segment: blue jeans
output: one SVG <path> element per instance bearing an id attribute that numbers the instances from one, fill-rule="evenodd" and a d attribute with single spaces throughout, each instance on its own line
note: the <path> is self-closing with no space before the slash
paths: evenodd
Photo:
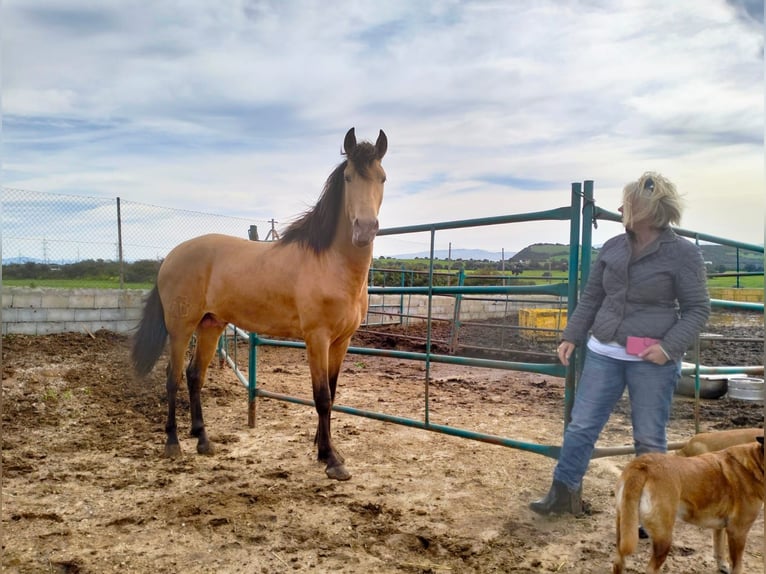
<path id="1" fill-rule="evenodd" d="M 669 419 L 673 393 L 680 375 L 681 362 L 669 361 L 662 366 L 646 361 L 626 361 L 614 359 L 586 350 L 583 369 L 576 392 L 571 421 L 565 431 L 563 445 L 554 473 L 554 479 L 564 483 L 572 490 L 579 488 L 588 466 L 598 437 L 627 386 L 630 400 L 634 444 L 637 455 L 649 452 L 665 452 L 667 448 L 666 427 Z"/>

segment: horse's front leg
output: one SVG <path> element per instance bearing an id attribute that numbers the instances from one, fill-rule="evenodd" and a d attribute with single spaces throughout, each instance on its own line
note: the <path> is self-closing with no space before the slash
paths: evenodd
<path id="1" fill-rule="evenodd" d="M 318 424 L 315 439 L 318 451 L 318 460 L 326 463 L 325 471 L 328 477 L 337 480 L 347 480 L 352 477 L 343 464 L 343 460 L 334 449 L 331 439 L 330 424 L 333 399 L 330 384 L 329 360 L 327 343 L 311 343 L 307 340 L 307 349 L 311 371 L 313 396 L 318 417 Z M 337 371 L 334 375 L 334 379 L 337 380 Z"/>
<path id="2" fill-rule="evenodd" d="M 350 342 L 350 338 L 343 341 L 337 342 L 331 346 L 329 350 L 328 373 L 328 381 L 330 390 L 331 404 L 334 405 L 336 396 L 336 391 L 339 374 Z M 332 443 L 332 438 L 330 438 L 331 442 L 331 447 L 336 454 L 336 456 L 340 462 L 344 462 L 343 456 L 337 451 Z M 328 426 L 331 430 L 331 419 L 328 414 Z"/>
<path id="3" fill-rule="evenodd" d="M 331 406 L 327 416 L 328 435 L 330 436 L 330 449 L 334 452 L 336 457 L 341 463 L 345 461 L 341 453 L 336 450 L 332 441 L 331 424 L 331 419 L 332 405 L 334 405 L 336 388 L 339 372 L 335 372 L 331 371 L 329 374 L 328 380 L 330 392 Z M 315 444 L 319 444 L 319 425 L 314 439 Z"/>

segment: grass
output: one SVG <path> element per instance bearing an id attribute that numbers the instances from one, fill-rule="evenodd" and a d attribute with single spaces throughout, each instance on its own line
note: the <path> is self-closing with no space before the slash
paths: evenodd
<path id="1" fill-rule="evenodd" d="M 759 276 L 745 276 L 739 277 L 739 287 L 744 288 L 753 288 L 764 289 L 764 275 Z M 730 288 L 737 287 L 737 277 L 716 277 L 708 280 L 708 287 L 719 287 Z"/>
<path id="2" fill-rule="evenodd" d="M 79 288 L 114 289 L 119 288 L 119 279 L 3 279 L 2 284 L 8 287 L 41 287 L 64 288 L 70 289 Z M 551 279 L 539 279 L 544 271 L 538 270 L 526 270 L 517 278 L 534 277 L 536 282 L 544 283 L 564 281 L 568 279 L 567 273 L 562 271 L 551 271 Z M 739 287 L 764 289 L 764 276 L 760 276 L 744 276 L 739 278 Z M 723 287 L 728 288 L 737 286 L 737 277 L 716 277 L 708 280 L 708 287 Z M 124 289 L 150 289 L 155 285 L 149 282 L 140 283 L 124 283 Z"/>
<path id="3" fill-rule="evenodd" d="M 110 289 L 119 289 L 119 279 L 3 279 L 2 284 L 7 287 L 44 287 L 74 289 L 79 288 Z M 151 289 L 155 284 L 148 282 L 142 283 L 125 283 L 123 287 L 126 289 Z"/>

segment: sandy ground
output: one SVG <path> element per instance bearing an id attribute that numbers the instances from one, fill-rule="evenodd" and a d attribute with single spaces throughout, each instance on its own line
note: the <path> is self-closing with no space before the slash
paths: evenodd
<path id="1" fill-rule="evenodd" d="M 134 381 L 127 364 L 127 338 L 102 331 L 94 335 L 10 336 L 3 343 L 2 466 L 2 572 L 100 573 L 104 572 L 201 573 L 340 572 L 344 573 L 541 572 L 607 573 L 614 548 L 614 482 L 629 456 L 593 460 L 584 484 L 584 496 L 594 508 L 590 516 L 541 518 L 526 507 L 547 490 L 554 461 L 540 455 L 339 413 L 333 414 L 333 437 L 354 477 L 345 483 L 329 480 L 315 459 L 314 436 L 317 415 L 308 407 L 259 398 L 256 428 L 247 428 L 246 390 L 228 368 L 211 368 L 203 394 L 206 424 L 218 451 L 212 456 L 196 455 L 195 440 L 187 437 L 189 420 L 185 389 L 180 394 L 179 428 L 185 456 L 174 460 L 163 459 L 165 404 L 164 369 L 158 366 L 146 382 Z M 546 444 L 561 444 L 564 381 L 546 376 L 434 364 L 432 368 L 429 401 L 431 422 Z M 348 356 L 339 382 L 338 403 L 422 420 L 424 413 L 424 365 L 404 360 Z M 310 398 L 308 367 L 302 350 L 261 348 L 258 376 L 263 388 Z M 679 523 L 666 572 L 715 573 L 710 531 Z M 724 398 L 700 404 L 701 430 L 763 425 L 763 405 Z M 694 434 L 692 399 L 677 398 L 668 438 L 679 441 Z M 750 534 L 745 555 L 745 573 L 763 572 L 763 511 Z M 623 404 L 611 419 L 599 445 L 622 445 L 630 443 L 629 421 Z M 627 571 L 643 573 L 651 545 L 643 540 Z"/>

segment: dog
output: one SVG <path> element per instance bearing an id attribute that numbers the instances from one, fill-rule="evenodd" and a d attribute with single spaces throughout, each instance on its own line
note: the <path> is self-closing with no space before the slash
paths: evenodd
<path id="1" fill-rule="evenodd" d="M 751 443 L 732 446 L 726 449 L 690 457 L 681 457 L 669 454 L 649 453 L 635 458 L 625 467 L 617 484 L 616 495 L 616 552 L 612 570 L 613 574 L 622 574 L 626 557 L 634 552 L 637 546 L 639 519 L 652 540 L 652 556 L 646 571 L 651 574 L 656 574 L 666 559 L 671 546 L 673 526 L 677 517 L 689 523 L 713 530 L 713 546 L 715 559 L 720 573 L 742 574 L 742 558 L 747 536 L 764 503 L 764 439 L 762 435 Z M 728 539 L 730 571 L 724 557 L 724 531 Z"/>
<path id="2" fill-rule="evenodd" d="M 700 433 L 694 436 L 683 445 L 675 454 L 687 457 L 722 450 L 731 446 L 756 441 L 757 437 L 764 436 L 764 428 L 743 428 L 729 430 Z"/>

